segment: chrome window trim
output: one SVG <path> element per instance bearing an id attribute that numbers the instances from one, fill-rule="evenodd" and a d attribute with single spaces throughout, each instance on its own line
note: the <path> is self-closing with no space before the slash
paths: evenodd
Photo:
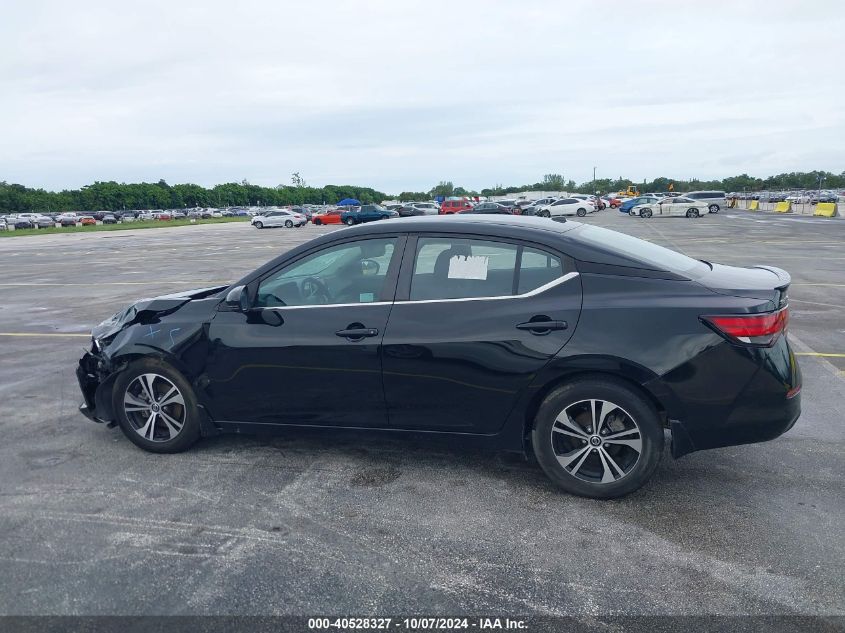
<path id="1" fill-rule="evenodd" d="M 528 292 L 516 295 L 509 295 L 478 297 L 468 297 L 444 299 L 407 300 L 368 302 L 288 306 L 271 306 L 260 308 L 264 310 L 283 310 L 325 308 L 344 308 L 368 306 L 379 306 L 422 303 L 435 303 L 500 300 L 529 298 L 540 294 L 552 288 L 562 284 L 578 276 L 579 272 L 570 272 L 548 283 Z"/>
<path id="2" fill-rule="evenodd" d="M 378 306 L 393 305 L 393 301 L 379 301 L 375 302 L 342 303 L 334 304 L 318 304 L 310 305 L 288 306 L 268 306 L 260 308 L 263 310 L 287 310 L 300 309 L 323 308 L 338 308 L 342 307 L 347 308 L 351 307 L 372 306 Z"/>

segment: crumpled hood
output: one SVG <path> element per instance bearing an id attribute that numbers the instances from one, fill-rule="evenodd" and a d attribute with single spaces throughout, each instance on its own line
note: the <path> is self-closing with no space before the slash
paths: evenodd
<path id="1" fill-rule="evenodd" d="M 217 293 L 229 286 L 216 286 L 179 292 L 152 298 L 140 299 L 123 310 L 116 313 L 93 328 L 91 336 L 95 339 L 105 339 L 113 336 L 129 325 L 136 323 L 144 323 L 156 316 L 172 313 L 190 301 L 207 297 Z"/>

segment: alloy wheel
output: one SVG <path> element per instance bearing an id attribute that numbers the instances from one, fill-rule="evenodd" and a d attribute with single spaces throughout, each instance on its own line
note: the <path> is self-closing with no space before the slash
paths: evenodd
<path id="1" fill-rule="evenodd" d="M 625 477 L 636 467 L 643 449 L 642 435 L 639 426 L 632 416 L 616 404 L 605 400 L 590 399 L 576 402 L 566 407 L 557 417 L 553 425 L 550 439 L 553 452 L 561 467 L 570 475 L 582 481 L 593 484 L 615 483 Z"/>
<path id="2" fill-rule="evenodd" d="M 133 430 L 144 439 L 153 442 L 167 442 L 177 437 L 184 427 L 186 420 L 186 407 L 184 397 L 174 383 L 160 374 L 152 373 L 145 373 L 134 378 L 127 387 L 124 394 L 123 405 L 126 416 Z"/>

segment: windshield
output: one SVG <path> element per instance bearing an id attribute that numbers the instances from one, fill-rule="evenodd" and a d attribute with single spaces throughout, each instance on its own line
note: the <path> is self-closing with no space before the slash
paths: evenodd
<path id="1" fill-rule="evenodd" d="M 707 264 L 667 248 L 615 231 L 588 225 L 582 225 L 577 233 L 577 239 L 583 242 L 597 246 L 605 249 L 609 248 L 623 255 L 640 262 L 644 268 L 663 270 L 686 276 L 697 276 L 706 272 L 710 269 Z"/>

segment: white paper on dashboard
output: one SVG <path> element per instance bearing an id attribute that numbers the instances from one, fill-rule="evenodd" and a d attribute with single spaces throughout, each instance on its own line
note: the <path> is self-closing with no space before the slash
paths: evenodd
<path id="1" fill-rule="evenodd" d="M 453 279 L 467 279 L 486 280 L 487 278 L 489 257 L 485 256 L 468 256 L 454 255 L 449 262 L 448 278 Z"/>

